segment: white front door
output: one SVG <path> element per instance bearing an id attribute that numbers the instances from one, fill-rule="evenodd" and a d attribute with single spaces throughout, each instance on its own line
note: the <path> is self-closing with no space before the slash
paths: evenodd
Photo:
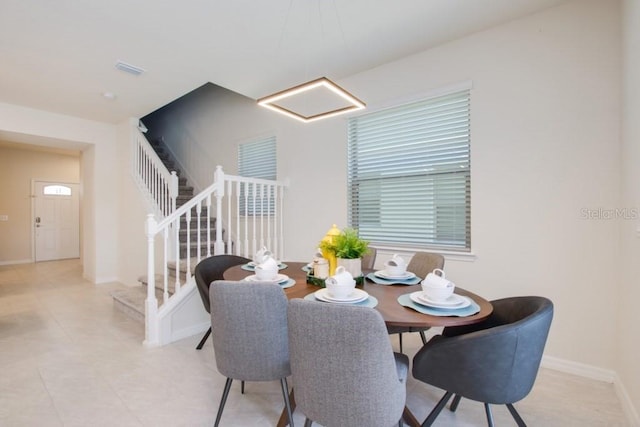
<path id="1" fill-rule="evenodd" d="M 34 186 L 34 197 L 35 203 L 34 212 L 35 246 L 35 262 L 79 257 L 79 185 L 75 184 L 35 181 Z"/>

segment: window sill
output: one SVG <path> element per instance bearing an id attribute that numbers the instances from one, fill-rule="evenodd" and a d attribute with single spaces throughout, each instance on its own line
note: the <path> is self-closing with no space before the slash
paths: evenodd
<path id="1" fill-rule="evenodd" d="M 379 245 L 372 243 L 370 247 L 377 249 L 379 254 L 387 253 L 390 255 L 394 254 L 409 255 L 413 256 L 414 252 L 435 252 L 443 255 L 446 260 L 469 262 L 474 262 L 478 257 L 472 252 L 461 252 L 440 250 L 436 249 L 403 247 Z"/>

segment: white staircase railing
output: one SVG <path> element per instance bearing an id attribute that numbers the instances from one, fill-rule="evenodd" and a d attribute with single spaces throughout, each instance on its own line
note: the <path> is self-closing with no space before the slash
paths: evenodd
<path id="1" fill-rule="evenodd" d="M 176 198 L 178 194 L 178 178 L 175 172 L 168 170 L 149 143 L 144 135 L 136 128 L 132 130 L 133 139 L 132 168 L 134 180 L 152 208 L 156 216 L 163 218 L 175 211 L 176 207 Z"/>
<path id="2" fill-rule="evenodd" d="M 214 175 L 214 183 L 168 216 L 158 221 L 152 213 L 147 217 L 146 230 L 148 244 L 147 291 L 145 322 L 145 345 L 152 346 L 166 344 L 166 335 L 161 330 L 161 319 L 172 305 L 171 300 L 180 297 L 184 285 L 191 281 L 193 268 L 200 260 L 213 254 L 233 254 L 250 258 L 261 246 L 267 246 L 279 259 L 283 258 L 283 213 L 284 191 L 288 184 L 283 182 L 226 175 L 218 165 Z M 155 293 L 157 268 L 161 272 L 162 282 L 159 287 L 162 291 L 162 300 L 159 305 Z M 169 265 L 175 267 L 175 283 L 169 283 Z M 156 249 L 162 252 L 157 258 Z"/>

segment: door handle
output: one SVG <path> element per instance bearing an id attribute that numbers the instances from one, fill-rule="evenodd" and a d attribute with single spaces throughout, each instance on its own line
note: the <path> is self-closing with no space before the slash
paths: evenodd
<path id="1" fill-rule="evenodd" d="M 35 219 L 35 223 L 38 224 L 41 222 L 41 218 L 40 217 L 36 217 Z"/>

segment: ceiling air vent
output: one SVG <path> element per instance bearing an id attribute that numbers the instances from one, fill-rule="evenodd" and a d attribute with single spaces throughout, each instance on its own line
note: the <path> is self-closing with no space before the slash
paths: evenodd
<path id="1" fill-rule="evenodd" d="M 116 68 L 120 70 L 137 76 L 141 74 L 146 71 L 145 70 L 139 67 L 120 61 L 119 60 L 116 64 Z"/>

